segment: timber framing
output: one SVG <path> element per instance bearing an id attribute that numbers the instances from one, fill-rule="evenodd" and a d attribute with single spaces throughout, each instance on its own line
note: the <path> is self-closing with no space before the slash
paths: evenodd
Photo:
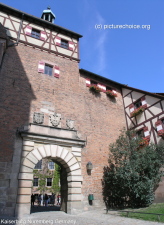
<path id="1" fill-rule="evenodd" d="M 0 7 L 2 14 L 0 15 L 1 19 L 0 21 L 4 27 L 5 27 L 7 32 L 10 39 L 14 41 L 13 45 L 17 45 L 20 43 L 18 42 L 34 47 L 32 48 L 37 48 L 41 50 L 42 51 L 46 51 L 55 55 L 70 59 L 71 60 L 79 62 L 80 61 L 79 56 L 79 43 L 78 45 L 79 39 L 83 36 L 79 34 L 64 28 L 42 19 L 28 14 L 10 7 L 1 3 L 0 2 Z M 66 40 L 67 41 L 71 42 L 71 43 L 73 47 L 71 50 L 62 48 L 62 46 L 58 46 L 56 43 L 56 38 L 60 38 L 59 37 Z M 34 29 L 38 29 L 40 32 L 44 33 L 44 38 L 37 39 L 28 34 L 27 33 L 27 29 L 31 28 L 32 31 L 33 27 L 34 25 Z"/>

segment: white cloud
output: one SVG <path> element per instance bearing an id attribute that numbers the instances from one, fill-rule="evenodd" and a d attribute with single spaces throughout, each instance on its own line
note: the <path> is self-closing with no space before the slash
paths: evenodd
<path id="1" fill-rule="evenodd" d="M 107 63 L 106 59 L 105 46 L 107 38 L 107 32 L 104 30 L 96 30 L 95 28 L 95 24 L 105 24 L 105 20 L 100 13 L 96 7 L 96 4 L 93 4 L 93 1 L 83 0 L 83 11 L 82 9 L 83 16 L 86 15 L 83 18 L 84 29 L 83 32 L 83 38 L 81 41 L 82 45 L 81 46 L 81 51 L 83 56 L 82 63 L 84 66 L 85 64 L 90 67 L 84 69 L 89 70 L 92 72 L 99 73 L 101 76 L 102 74 L 105 70 Z"/>
<path id="2" fill-rule="evenodd" d="M 97 60 L 98 62 L 97 67 L 98 67 L 97 69 L 98 73 L 102 73 L 106 66 L 106 61 L 105 46 L 107 37 L 107 33 L 106 31 L 102 29 L 103 30 L 96 30 L 97 33 L 96 34 L 97 39 L 96 37 L 97 42 L 96 40 L 95 44 L 95 48 L 98 54 L 97 55 Z M 105 24 L 105 20 L 104 19 L 99 13 L 100 12 L 96 12 L 96 22 L 97 24 L 101 24 L 101 25 Z"/>

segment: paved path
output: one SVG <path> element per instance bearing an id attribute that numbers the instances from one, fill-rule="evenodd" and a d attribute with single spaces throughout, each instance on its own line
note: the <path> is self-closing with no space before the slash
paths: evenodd
<path id="1" fill-rule="evenodd" d="M 128 218 L 123 217 L 116 215 L 118 214 L 114 212 L 110 212 L 106 215 L 105 210 L 93 210 L 95 211 L 84 212 L 77 215 L 70 215 L 60 211 L 52 212 L 41 212 L 33 213 L 29 216 L 21 219 L 16 223 L 10 223 L 12 221 L 8 221 L 9 223 L 4 223 L 6 222 L 1 220 L 1 224 L 14 224 L 25 225 L 23 224 L 30 225 L 67 225 L 65 224 L 74 225 L 164 225 L 164 223 L 145 221 Z"/>

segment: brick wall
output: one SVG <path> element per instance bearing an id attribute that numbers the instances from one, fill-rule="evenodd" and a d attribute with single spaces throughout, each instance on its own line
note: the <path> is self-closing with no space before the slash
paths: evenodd
<path id="1" fill-rule="evenodd" d="M 78 63 L 69 59 L 57 56 L 25 45 L 19 44 L 18 46 L 8 48 L 6 52 L 0 76 L 1 82 L 0 87 L 1 93 L 1 100 L 0 104 L 1 110 L 0 119 L 1 123 L 1 143 L 0 162 L 11 162 L 14 154 L 14 145 L 17 138 L 18 131 L 24 126 L 33 121 L 33 112 L 44 112 L 44 125 L 50 125 L 49 119 L 49 115 L 54 112 L 62 114 L 61 127 L 66 129 L 66 120 L 69 119 L 75 120 L 75 128 L 78 132 L 80 137 L 86 140 L 86 145 L 82 152 L 82 174 L 84 179 L 82 187 L 84 207 L 87 209 L 88 206 L 87 199 L 88 194 L 93 193 L 95 197 L 95 205 L 99 203 L 102 199 L 101 194 L 102 188 L 101 183 L 103 168 L 107 163 L 109 151 L 109 144 L 115 141 L 119 134 L 119 130 L 126 126 L 125 121 L 121 94 L 118 89 L 118 96 L 115 102 L 107 97 L 105 93 L 98 95 L 91 93 L 85 83 L 85 78 L 79 74 L 79 67 Z M 38 61 L 45 60 L 51 63 L 56 63 L 60 68 L 60 77 L 56 78 L 44 74 L 38 73 Z M 90 177 L 86 171 L 86 165 L 89 160 L 93 165 L 92 175 Z"/>

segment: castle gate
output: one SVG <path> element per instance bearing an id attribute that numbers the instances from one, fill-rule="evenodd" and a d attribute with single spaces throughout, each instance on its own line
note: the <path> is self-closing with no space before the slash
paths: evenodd
<path id="1" fill-rule="evenodd" d="M 63 167 L 67 173 L 68 191 L 68 196 L 64 198 L 61 208 L 68 213 L 72 214 L 76 214 L 77 212 L 81 211 L 82 207 L 82 200 L 81 189 L 82 185 L 81 164 L 81 149 L 85 142 L 77 137 L 77 132 L 73 130 L 67 130 L 50 127 L 42 127 L 42 129 L 37 125 L 31 124 L 27 131 L 26 130 L 21 132 L 21 136 L 23 137 L 23 147 L 21 164 L 19 173 L 18 178 L 18 191 L 16 209 L 16 213 L 18 217 L 30 214 L 31 202 L 31 197 L 33 177 L 33 170 L 35 166 L 38 161 L 44 158 L 49 158 L 63 166 Z"/>

